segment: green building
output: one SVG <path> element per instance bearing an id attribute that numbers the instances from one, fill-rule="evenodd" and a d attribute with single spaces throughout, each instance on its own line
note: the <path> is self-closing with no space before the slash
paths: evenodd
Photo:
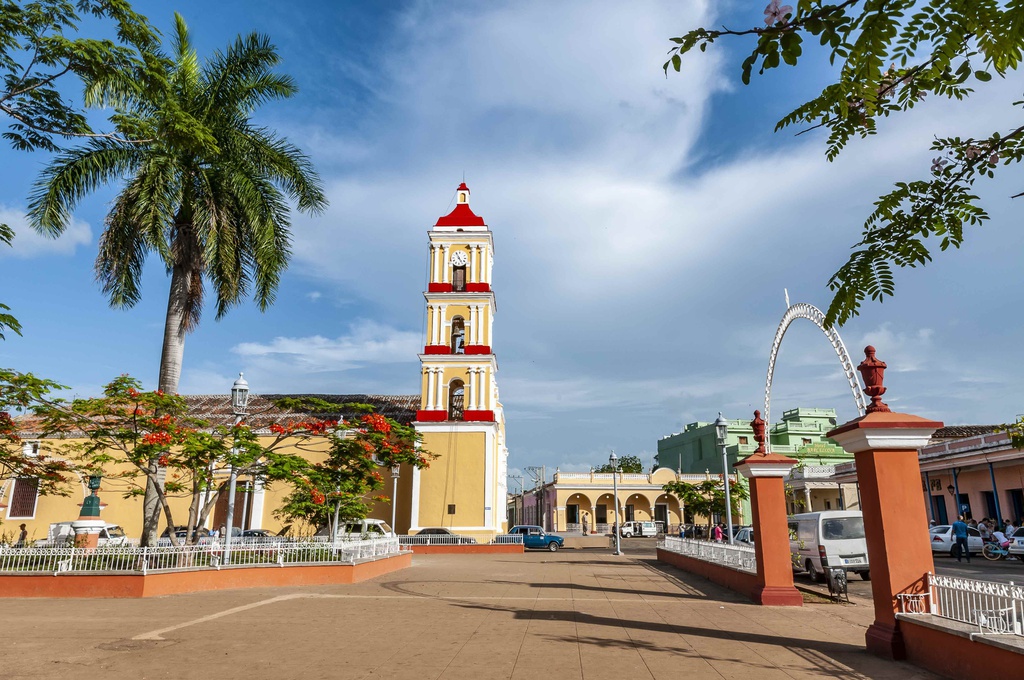
<path id="1" fill-rule="evenodd" d="M 784 412 L 781 421 L 768 430 L 771 451 L 797 459 L 801 463 L 787 482 L 791 494 L 789 508 L 791 512 L 859 507 L 855 492 L 843 489 L 837 484 L 828 480 L 836 464 L 852 461 L 853 457 L 824 436 L 837 425 L 837 414 L 834 409 L 812 408 L 796 408 Z M 667 467 L 685 474 L 709 473 L 719 476 L 722 472 L 722 454 L 717 442 L 714 422 L 696 422 L 688 425 L 680 432 L 659 439 L 655 459 L 656 467 Z M 749 420 L 733 420 L 729 419 L 726 450 L 729 472 L 735 463 L 753 452 L 756 446 Z"/>

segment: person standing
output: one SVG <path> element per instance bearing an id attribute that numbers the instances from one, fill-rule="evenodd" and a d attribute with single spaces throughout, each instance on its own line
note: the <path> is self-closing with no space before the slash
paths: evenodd
<path id="1" fill-rule="evenodd" d="M 28 533 L 27 531 L 26 524 L 22 523 L 20 526 L 20 530 L 18 539 L 14 547 L 20 548 L 26 546 Z"/>
<path id="2" fill-rule="evenodd" d="M 956 554 L 958 563 L 962 561 L 962 557 L 966 555 L 968 564 L 971 560 L 968 544 L 968 527 L 964 520 L 964 515 L 959 515 L 957 521 L 953 523 L 952 530 L 956 545 Z"/>
<path id="3" fill-rule="evenodd" d="M 715 524 L 712 533 L 712 537 L 715 542 L 721 542 L 723 534 L 720 524 Z"/>

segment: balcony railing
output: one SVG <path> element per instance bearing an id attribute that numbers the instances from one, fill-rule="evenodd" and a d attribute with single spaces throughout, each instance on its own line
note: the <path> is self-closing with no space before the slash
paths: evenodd
<path id="1" fill-rule="evenodd" d="M 755 551 L 754 547 L 666 536 L 657 543 L 659 548 L 700 560 L 718 564 L 749 573 L 756 573 L 756 562 Z"/>

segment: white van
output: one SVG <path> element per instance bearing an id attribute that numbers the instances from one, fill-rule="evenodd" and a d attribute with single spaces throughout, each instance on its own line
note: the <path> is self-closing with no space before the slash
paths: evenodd
<path id="1" fill-rule="evenodd" d="M 658 532 L 657 524 L 652 521 L 627 521 L 622 524 L 621 533 L 621 537 L 653 537 L 657 536 Z"/>
<path id="2" fill-rule="evenodd" d="M 338 540 L 357 540 L 368 538 L 394 537 L 396 535 L 388 523 L 383 520 L 366 518 L 367 519 L 344 519 L 339 522 L 338 535 Z M 316 536 L 330 536 L 330 526 L 326 526 L 316 532 Z"/>
<path id="3" fill-rule="evenodd" d="M 795 569 L 803 568 L 818 582 L 825 581 L 825 569 L 829 567 L 841 567 L 858 574 L 865 580 L 870 580 L 869 564 L 863 519 L 861 511 L 823 511 L 793 515 L 789 519 L 790 545 Z"/>
<path id="4" fill-rule="evenodd" d="M 50 546 L 73 545 L 75 540 L 75 533 L 72 521 L 66 521 L 50 524 L 47 538 L 36 542 L 36 546 Z M 130 542 L 123 529 L 118 525 L 107 523 L 100 531 L 98 539 L 98 546 L 113 545 L 125 545 Z"/>

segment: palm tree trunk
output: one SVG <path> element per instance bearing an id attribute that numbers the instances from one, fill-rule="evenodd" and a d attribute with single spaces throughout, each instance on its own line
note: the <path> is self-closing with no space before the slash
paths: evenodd
<path id="1" fill-rule="evenodd" d="M 184 313 L 190 275 L 185 265 L 177 264 L 172 268 L 170 289 L 165 322 L 164 338 L 161 358 L 158 389 L 168 394 L 176 394 L 180 377 L 185 338 Z M 155 458 L 149 461 L 150 466 L 143 508 L 143 530 L 141 540 L 142 546 L 156 546 L 161 508 L 157 486 L 162 480 L 158 481 L 158 466 Z"/>

